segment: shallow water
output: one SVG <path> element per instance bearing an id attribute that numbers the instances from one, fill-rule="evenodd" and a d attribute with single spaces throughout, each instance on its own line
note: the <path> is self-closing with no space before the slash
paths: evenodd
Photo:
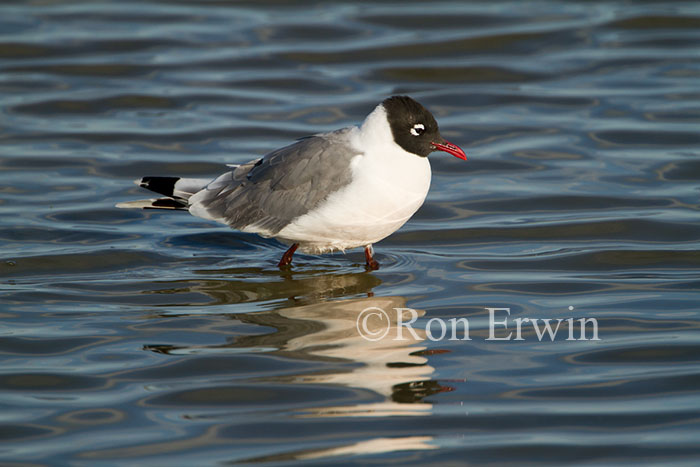
<path id="1" fill-rule="evenodd" d="M 693 465 L 700 461 L 700 311 L 700 204 L 700 6 L 693 2 L 553 2 L 307 3 L 304 9 L 281 2 L 47 2 L 4 3 L 0 8 L 0 278 L 1 301 L 0 458 L 5 462 L 93 465 L 119 463 L 164 465 L 382 463 L 654 464 Z M 462 146 L 470 157 L 467 164 L 441 153 L 432 154 L 433 182 L 426 204 L 402 230 L 375 246 L 382 270 L 365 273 L 361 251 L 322 256 L 298 255 L 290 272 L 275 268 L 285 246 L 179 213 L 117 210 L 115 203 L 149 196 L 130 182 L 141 175 L 216 176 L 224 163 L 244 162 L 304 135 L 358 123 L 384 96 L 408 92 L 434 112 L 446 138 Z M 489 340 L 488 307 L 510 309 L 509 331 L 515 336 L 514 318 L 594 318 L 600 339 L 568 339 L 568 322 L 552 340 L 523 324 L 522 341 Z M 415 308 L 417 334 L 372 342 L 358 335 L 356 318 L 366 307 L 379 307 L 396 319 L 394 308 Z M 467 318 L 472 340 L 431 340 L 442 331 L 435 319 Z"/>

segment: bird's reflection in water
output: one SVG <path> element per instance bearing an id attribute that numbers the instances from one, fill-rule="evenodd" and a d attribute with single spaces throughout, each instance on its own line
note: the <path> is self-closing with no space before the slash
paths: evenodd
<path id="1" fill-rule="evenodd" d="M 383 397 L 384 401 L 352 406 L 322 407 L 306 410 L 300 417 L 419 415 L 429 413 L 432 405 L 423 401 L 426 396 L 451 389 L 429 379 L 434 370 L 426 361 L 425 331 L 416 326 L 415 333 L 403 331 L 402 340 L 396 339 L 395 329 L 398 313 L 403 313 L 404 321 L 409 321 L 409 311 L 396 311 L 406 308 L 406 300 L 399 296 L 374 297 L 372 290 L 382 282 L 375 274 L 365 273 L 318 274 L 315 270 L 292 274 L 287 270 L 260 282 L 236 279 L 220 280 L 190 281 L 188 291 L 206 294 L 212 299 L 212 304 L 273 301 L 275 309 L 228 315 L 244 323 L 276 329 L 271 333 L 239 336 L 225 345 L 189 348 L 168 345 L 147 346 L 150 350 L 165 353 L 215 353 L 241 350 L 273 352 L 277 355 L 298 360 L 336 362 L 322 372 L 296 375 L 291 380 L 303 384 L 329 384 L 369 390 Z M 368 340 L 360 334 L 357 324 L 358 317 L 362 311 L 371 307 L 383 310 L 391 321 L 391 331 L 383 338 L 376 341 Z M 230 276 L 242 275 L 241 269 L 227 271 Z M 338 300 L 339 296 L 365 296 Z M 424 310 L 416 310 L 417 316 L 424 316 Z M 202 271 L 205 275 L 214 271 Z"/>
<path id="2" fill-rule="evenodd" d="M 215 304 L 259 301 L 267 307 L 272 299 L 276 309 L 226 315 L 247 324 L 254 324 L 274 331 L 270 333 L 238 336 L 227 344 L 195 347 L 149 346 L 152 351 L 167 353 L 240 353 L 259 352 L 299 361 L 323 363 L 322 367 L 304 373 L 272 375 L 270 379 L 279 382 L 306 385 L 330 385 L 370 391 L 379 397 L 367 397 L 347 405 L 326 404 L 292 411 L 290 416 L 303 418 L 423 416 L 431 414 L 432 404 L 424 400 L 427 396 L 452 389 L 431 379 L 435 369 L 428 364 L 425 331 L 416 326 L 415 333 L 403 332 L 404 340 L 395 340 L 396 334 L 397 309 L 406 308 L 406 299 L 400 296 L 373 297 L 373 289 L 382 282 L 375 275 L 368 273 L 322 274 L 305 272 L 292 274 L 286 273 L 259 283 L 249 280 L 208 281 L 195 287 L 198 292 L 208 294 Z M 378 436 L 355 442 L 317 449 L 310 449 L 284 453 L 284 459 L 310 460 L 357 454 L 374 454 L 401 451 L 429 450 L 437 448 L 431 436 Z M 363 338 L 358 329 L 357 320 L 362 311 L 371 307 L 384 310 L 391 321 L 392 329 L 385 338 L 374 341 Z M 248 460 L 252 462 L 281 460 L 272 455 Z M 416 310 L 418 317 L 426 313 L 422 310 Z"/>
<path id="3" fill-rule="evenodd" d="M 425 332 L 417 328 L 415 336 L 408 332 L 403 333 L 404 340 L 395 340 L 396 334 L 391 331 L 385 338 L 374 341 L 366 339 L 358 331 L 357 320 L 362 310 L 373 307 L 386 311 L 392 322 L 392 329 L 396 326 L 397 310 L 405 309 L 405 300 L 401 297 L 372 297 L 339 301 L 330 301 L 305 306 L 276 310 L 279 315 L 304 322 L 321 324 L 312 331 L 289 339 L 284 345 L 283 350 L 319 358 L 332 358 L 349 360 L 361 364 L 350 369 L 346 367 L 341 372 L 299 376 L 299 382 L 337 384 L 349 387 L 368 389 L 385 397 L 384 401 L 378 403 L 341 407 L 324 407 L 308 410 L 304 416 L 379 416 L 428 413 L 432 405 L 426 403 L 408 404 L 403 402 L 420 402 L 426 394 L 425 388 L 431 385 L 427 382 L 434 370 L 420 354 L 426 348 L 420 344 L 425 340 Z M 409 311 L 398 311 L 404 315 L 406 321 L 410 320 Z M 419 316 L 425 312 L 417 311 Z"/>

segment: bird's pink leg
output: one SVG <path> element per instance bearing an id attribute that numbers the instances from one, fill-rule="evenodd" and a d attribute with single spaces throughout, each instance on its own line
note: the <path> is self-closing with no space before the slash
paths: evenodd
<path id="1" fill-rule="evenodd" d="M 300 244 L 296 243 L 295 243 L 285 252 L 277 266 L 281 268 L 283 267 L 291 264 L 292 258 L 294 253 Z"/>
<path id="2" fill-rule="evenodd" d="M 379 264 L 373 257 L 373 250 L 372 245 L 367 245 L 364 250 L 365 254 L 366 261 L 366 265 L 369 270 L 378 270 L 379 268 Z"/>

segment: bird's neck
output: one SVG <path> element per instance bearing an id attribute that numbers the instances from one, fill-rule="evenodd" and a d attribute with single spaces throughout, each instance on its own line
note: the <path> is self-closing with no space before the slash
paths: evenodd
<path id="1" fill-rule="evenodd" d="M 371 147 L 394 151 L 403 150 L 394 141 L 392 131 L 387 118 L 387 113 L 382 104 L 380 104 L 368 115 L 363 123 L 360 127 L 357 137 L 361 146 L 366 148 Z"/>

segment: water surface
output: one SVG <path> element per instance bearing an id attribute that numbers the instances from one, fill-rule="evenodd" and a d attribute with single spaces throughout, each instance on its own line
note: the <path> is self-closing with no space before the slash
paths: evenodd
<path id="1" fill-rule="evenodd" d="M 387 463 L 410 464 L 629 464 L 695 465 L 700 461 L 700 311 L 700 203 L 700 8 L 695 2 L 307 2 L 303 8 L 282 2 L 16 2 L 0 5 L 0 405 L 0 458 L 5 462 L 82 465 L 145 464 L 153 465 Z M 400 231 L 375 246 L 381 270 L 366 273 L 361 250 L 322 256 L 298 255 L 290 272 L 276 269 L 284 245 L 178 213 L 117 210 L 115 203 L 149 196 L 130 182 L 143 175 L 216 176 L 226 163 L 243 163 L 302 136 L 359 123 L 384 97 L 407 92 L 434 111 L 445 137 L 465 148 L 468 163 L 439 153 L 432 154 L 433 183 L 424 207 Z M 489 341 L 488 308 L 509 308 L 511 319 L 596 318 L 600 340 L 538 339 L 533 327 L 523 327 L 522 341 Z M 404 340 L 365 341 L 357 332 L 356 318 L 367 307 L 415 309 L 417 333 Z M 440 330 L 432 319 L 468 318 L 471 340 L 431 340 Z"/>

